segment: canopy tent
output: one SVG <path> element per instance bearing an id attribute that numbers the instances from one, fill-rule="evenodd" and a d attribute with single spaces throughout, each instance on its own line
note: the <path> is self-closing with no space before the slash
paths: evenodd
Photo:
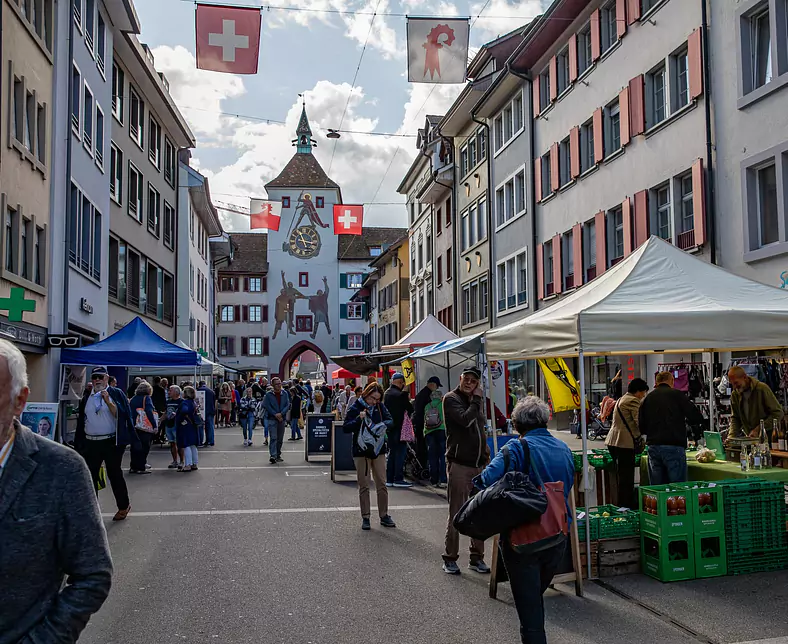
<path id="1" fill-rule="evenodd" d="M 648 241 L 627 258 L 586 286 L 548 308 L 515 323 L 489 331 L 486 338 L 487 355 L 492 359 L 521 360 L 548 357 L 607 354 L 702 352 L 711 350 L 737 350 L 784 347 L 788 338 L 788 291 L 765 285 L 730 273 L 683 251 L 653 235 Z"/>
<path id="2" fill-rule="evenodd" d="M 389 350 L 401 348 L 409 348 L 432 345 L 439 342 L 457 339 L 458 336 L 441 323 L 434 315 L 430 314 L 393 345 L 389 345 L 383 348 Z"/>
<path id="3" fill-rule="evenodd" d="M 201 356 L 194 351 L 180 347 L 163 339 L 138 317 L 118 331 L 100 342 L 79 349 L 62 349 L 61 354 L 61 364 L 76 365 L 94 365 L 124 367 L 166 367 L 170 368 L 197 367 L 202 363 Z"/>
<path id="4" fill-rule="evenodd" d="M 174 376 L 186 375 L 191 376 L 195 375 L 204 376 L 223 376 L 226 370 L 229 371 L 237 372 L 209 359 L 202 357 L 201 364 L 197 366 L 177 368 L 167 367 L 137 367 L 128 369 L 129 375 L 134 376 L 142 374 L 154 376 Z M 183 349 L 192 350 L 184 342 L 179 340 L 175 344 Z"/>
<path id="5" fill-rule="evenodd" d="M 374 375 L 381 370 L 382 365 L 397 361 L 404 357 L 408 353 L 407 349 L 402 348 L 396 350 L 362 354 L 358 354 L 339 356 L 331 356 L 330 359 L 339 366 L 355 374 L 362 375 Z"/>
<path id="6" fill-rule="evenodd" d="M 355 373 L 341 367 L 333 371 L 331 375 L 333 380 L 357 378 L 360 374 Z"/>

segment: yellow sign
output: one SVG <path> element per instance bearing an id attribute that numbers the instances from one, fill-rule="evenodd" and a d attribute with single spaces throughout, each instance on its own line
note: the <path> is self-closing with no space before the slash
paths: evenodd
<path id="1" fill-rule="evenodd" d="M 402 361 L 401 366 L 402 372 L 405 377 L 405 382 L 407 386 L 415 382 L 415 367 L 413 361 L 408 359 Z"/>
<path id="2" fill-rule="evenodd" d="M 580 408 L 581 398 L 579 385 L 563 359 L 548 358 L 537 360 L 541 369 L 550 393 L 554 413 L 566 411 Z"/>

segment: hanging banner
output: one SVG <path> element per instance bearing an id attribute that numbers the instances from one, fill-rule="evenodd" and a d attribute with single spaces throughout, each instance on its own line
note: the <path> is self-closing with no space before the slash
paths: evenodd
<path id="1" fill-rule="evenodd" d="M 362 235 L 363 231 L 363 205 L 354 205 L 336 204 L 333 209 L 334 221 L 334 234 Z"/>
<path id="2" fill-rule="evenodd" d="M 405 382 L 407 386 L 415 382 L 416 379 L 415 374 L 415 367 L 413 362 L 410 358 L 402 361 L 401 366 L 402 372 L 405 377 Z"/>
<path id="3" fill-rule="evenodd" d="M 572 410 L 580 408 L 581 401 L 580 388 L 575 378 L 562 358 L 549 358 L 537 360 L 541 369 L 550 393 L 554 413 Z"/>
<path id="4" fill-rule="evenodd" d="M 81 400 L 86 384 L 86 367 L 73 365 L 64 365 L 61 379 L 59 400 L 64 401 L 77 401 Z"/>
<path id="5" fill-rule="evenodd" d="M 20 420 L 21 424 L 29 428 L 35 433 L 43 437 L 51 440 L 55 440 L 58 414 L 58 403 L 46 403 L 28 402 L 25 407 L 20 416 Z"/>
<path id="6" fill-rule="evenodd" d="M 264 229 L 278 231 L 280 226 L 282 205 L 281 201 L 279 202 L 252 198 L 250 201 L 250 229 Z"/>
<path id="7" fill-rule="evenodd" d="M 237 74 L 256 74 L 258 68 L 261 22 L 260 9 L 210 5 L 198 3 L 196 11 L 196 65 L 198 69 Z"/>
<path id="8" fill-rule="evenodd" d="M 413 18 L 407 17 L 408 81 L 416 83 L 464 83 L 466 79 L 470 27 L 468 18 Z"/>

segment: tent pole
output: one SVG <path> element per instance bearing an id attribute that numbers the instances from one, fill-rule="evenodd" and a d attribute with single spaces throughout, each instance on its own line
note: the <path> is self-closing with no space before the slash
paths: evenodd
<path id="1" fill-rule="evenodd" d="M 709 376 L 709 431 L 714 432 L 715 428 L 714 418 L 715 414 L 714 378 L 713 374 L 714 356 L 714 350 L 709 350 L 709 370 L 708 374 Z"/>
<path id="2" fill-rule="evenodd" d="M 493 452 L 491 458 L 497 454 L 498 450 L 497 430 L 495 424 L 494 403 L 492 397 L 489 362 L 486 350 L 485 336 L 482 336 L 481 341 L 481 350 L 483 357 L 485 368 L 485 410 L 489 393 L 490 408 L 489 406 L 490 425 L 493 439 Z"/>
<path id="3" fill-rule="evenodd" d="M 580 414 L 581 420 L 582 452 L 582 459 L 583 481 L 585 505 L 587 569 L 588 579 L 591 579 L 592 575 L 591 540 L 590 536 L 591 532 L 590 515 L 590 488 L 588 480 L 588 451 L 587 422 L 586 409 L 587 409 L 584 353 L 582 349 L 579 352 L 579 368 L 581 399 L 581 407 Z"/>

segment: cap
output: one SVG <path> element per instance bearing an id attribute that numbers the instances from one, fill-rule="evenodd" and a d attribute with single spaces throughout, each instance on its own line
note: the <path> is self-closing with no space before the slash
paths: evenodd
<path id="1" fill-rule="evenodd" d="M 439 377 L 435 376 L 428 378 L 427 384 L 435 384 L 439 387 L 443 386 L 441 382 Z"/>
<path id="2" fill-rule="evenodd" d="M 108 373 L 106 367 L 102 366 L 95 366 L 92 370 L 91 375 L 108 375 Z"/>
<path id="3" fill-rule="evenodd" d="M 481 373 L 479 369 L 473 366 L 468 367 L 464 368 L 461 375 L 469 375 L 473 377 L 478 380 L 481 380 Z"/>
<path id="4" fill-rule="evenodd" d="M 403 373 L 399 372 L 396 372 L 391 378 L 392 382 L 394 380 L 405 380 L 405 377 Z"/>

